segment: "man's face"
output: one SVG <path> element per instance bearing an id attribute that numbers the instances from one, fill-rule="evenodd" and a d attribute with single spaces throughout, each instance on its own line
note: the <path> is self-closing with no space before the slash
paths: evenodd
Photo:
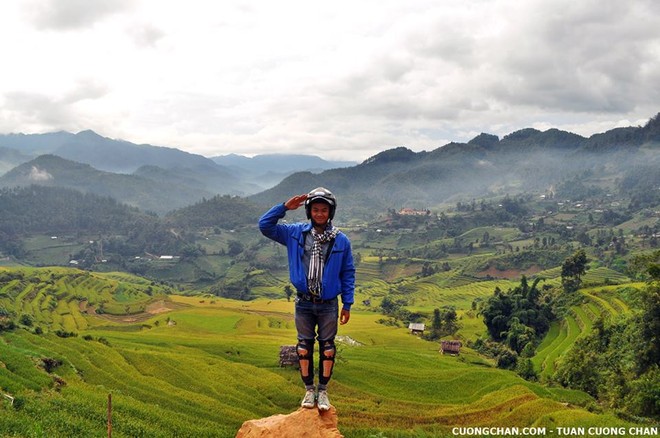
<path id="1" fill-rule="evenodd" d="M 321 226 L 326 225 L 329 219 L 330 211 L 330 206 L 323 202 L 316 202 L 311 205 L 311 217 L 314 223 Z"/>

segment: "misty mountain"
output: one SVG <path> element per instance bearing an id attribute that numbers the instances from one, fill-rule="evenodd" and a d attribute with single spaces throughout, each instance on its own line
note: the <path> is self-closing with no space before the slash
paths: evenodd
<path id="1" fill-rule="evenodd" d="M 47 154 L 56 155 L 66 159 L 88 164 L 97 169 L 117 173 L 131 173 L 143 165 L 153 165 L 167 169 L 174 167 L 188 167 L 193 168 L 202 164 L 214 164 L 214 162 L 200 155 L 193 154 L 174 148 L 155 146 L 145 144 L 139 145 L 127 141 L 110 139 L 99 135 L 91 130 L 87 130 L 74 134 L 63 132 L 40 134 L 16 134 L 0 135 L 0 146 L 15 149 L 27 155 L 35 156 Z"/>
<path id="2" fill-rule="evenodd" d="M 88 130 L 78 134 L 60 133 L 32 135 L 14 134 L 0 136 L 0 162 L 9 163 L 25 159 L 26 154 L 51 149 L 78 159 L 106 161 L 105 167 L 135 171 L 130 175 L 113 173 L 51 155 L 43 156 L 18 166 L 0 178 L 0 185 L 9 186 L 36 184 L 66 187 L 114 198 L 121 202 L 146 210 L 163 213 L 220 195 L 249 195 L 299 166 L 313 166 L 311 170 L 291 174 L 274 187 L 249 197 L 263 208 L 320 185 L 330 188 L 339 196 L 339 205 L 351 215 L 372 215 L 374 211 L 406 207 L 426 209 L 460 201 L 528 192 L 546 193 L 562 187 L 566 196 L 579 196 L 580 190 L 612 190 L 616 181 L 635 181 L 636 172 L 645 175 L 647 181 L 654 181 L 660 168 L 660 114 L 641 127 L 617 128 L 588 138 L 556 129 L 544 131 L 528 128 L 514 132 L 503 137 L 483 133 L 466 143 L 453 142 L 430 151 L 415 152 L 405 147 L 385 150 L 354 166 L 336 167 L 347 162 L 327 162 L 317 157 L 272 154 L 248 158 L 234 155 L 215 158 L 226 164 L 221 166 L 211 159 L 177 150 L 106 139 Z M 319 166 L 333 166 L 317 173 Z M 582 186 L 569 183 L 578 180 Z M 8 148 L 20 151 L 13 154 Z"/>
<path id="3" fill-rule="evenodd" d="M 211 164 L 210 160 L 200 155 L 191 154 L 178 149 L 148 145 L 138 145 L 125 141 L 109 139 L 89 130 L 78 133 L 69 141 L 63 144 L 52 153 L 61 157 L 89 164 L 98 169 L 111 172 L 130 173 L 134 171 L 141 165 L 153 165 L 167 169 L 180 166 L 193 168 L 203 164 Z"/>
<path id="4" fill-rule="evenodd" d="M 295 172 L 306 171 L 317 173 L 330 169 L 350 167 L 358 164 L 358 162 L 346 161 L 329 161 L 316 156 L 297 154 L 266 154 L 250 157 L 234 154 L 211 157 L 214 162 L 232 169 L 244 179 L 260 187 L 260 191 L 272 187 L 281 181 L 287 176 Z"/>
<path id="5" fill-rule="evenodd" d="M 601 190 L 611 189 L 615 180 L 639 171 L 656 174 L 660 171 L 660 115 L 650 120 L 645 127 L 620 128 L 586 138 L 568 132 L 552 129 L 542 132 L 535 129 L 519 130 L 500 139 L 495 135 L 483 134 L 466 143 L 450 143 L 431 151 L 415 152 L 403 147 L 384 151 L 353 167 L 327 170 L 319 174 L 305 172 L 292 174 L 273 188 L 252 196 L 252 200 L 264 206 L 282 202 L 292 195 L 306 192 L 315 186 L 326 186 L 338 195 L 340 208 L 346 208 L 351 215 L 366 215 L 389 208 L 410 207 L 424 209 L 458 201 L 520 193 L 554 191 L 556 186 L 577 177 Z"/>
<path id="6" fill-rule="evenodd" d="M 60 147 L 75 138 L 75 134 L 70 133 L 63 131 L 41 134 L 25 134 L 21 133 L 15 134 L 0 134 L 0 146 L 17 150 L 25 155 L 35 157 L 39 155 L 52 153 Z"/>
<path id="7" fill-rule="evenodd" d="M 187 167 L 177 166 L 167 169 L 151 165 L 146 165 L 139 168 L 132 174 L 149 179 L 165 186 L 169 186 L 186 187 L 190 189 L 199 191 L 196 199 L 218 194 L 227 195 L 247 195 L 264 190 L 259 186 L 251 183 L 233 175 L 229 175 L 225 172 L 218 172 L 218 166 L 213 163 L 201 163 L 195 167 Z"/>
<path id="8" fill-rule="evenodd" d="M 186 182 L 189 187 L 213 194 L 247 195 L 256 193 L 273 186 L 295 171 L 310 171 L 319 172 L 330 168 L 351 166 L 358 163 L 342 161 L 327 161 L 315 156 L 268 154 L 250 158 L 234 154 L 216 157 L 211 159 L 172 148 L 143 144 L 139 145 L 126 141 L 107 138 L 89 130 L 74 134 L 62 131 L 44 134 L 12 134 L 0 135 L 0 175 L 17 166 L 41 155 L 54 155 L 70 160 L 90 165 L 96 169 L 108 172 L 140 175 L 161 183 Z M 3 159 L 10 156 L 12 150 L 15 154 L 11 158 Z"/>
<path id="9" fill-rule="evenodd" d="M 329 161 L 313 155 L 293 154 L 264 154 L 251 157 L 234 154 L 219 156 L 210 158 L 215 162 L 224 166 L 238 168 L 255 173 L 264 173 L 269 172 L 282 173 L 305 170 L 309 171 L 322 170 L 354 166 L 358 162 L 346 161 Z"/>
<path id="10" fill-rule="evenodd" d="M 136 175 L 117 174 L 96 169 L 89 165 L 72 161 L 53 155 L 42 155 L 9 171 L 0 178 L 0 187 L 9 187 L 37 185 L 75 189 L 82 192 L 111 197 L 119 201 L 146 211 L 151 211 L 161 214 L 171 210 L 192 204 L 205 196 L 209 197 L 214 194 L 174 182 L 159 182 Z"/>
<path id="11" fill-rule="evenodd" d="M 0 147 L 0 175 L 25 162 L 29 161 L 31 157 L 23 154 L 17 150 L 9 148 L 4 147 Z"/>
<path id="12" fill-rule="evenodd" d="M 0 135 L 0 146 L 2 150 L 14 151 L 17 155 L 3 165 L 2 152 L 0 157 L 0 175 L 12 168 L 40 155 L 55 155 L 73 161 L 89 165 L 96 169 L 112 173 L 133 174 L 151 179 L 157 183 L 170 185 L 188 181 L 187 190 L 200 190 L 193 200 L 218 194 L 246 195 L 263 190 L 263 186 L 257 185 L 241 180 L 235 172 L 203 156 L 182 151 L 178 149 L 148 145 L 138 145 L 130 142 L 103 137 L 90 130 L 74 134 L 63 132 L 44 134 L 16 134 Z"/>

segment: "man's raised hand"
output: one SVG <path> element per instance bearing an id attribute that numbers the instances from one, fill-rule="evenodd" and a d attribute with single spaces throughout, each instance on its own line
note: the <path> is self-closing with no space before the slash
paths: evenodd
<path id="1" fill-rule="evenodd" d="M 288 211 L 289 210 L 294 210 L 302 206 L 307 198 L 307 194 L 304 194 L 300 195 L 294 196 L 285 202 L 284 204 Z"/>

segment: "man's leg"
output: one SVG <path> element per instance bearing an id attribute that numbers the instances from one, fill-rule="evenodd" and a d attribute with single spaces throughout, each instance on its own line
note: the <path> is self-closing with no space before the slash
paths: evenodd
<path id="1" fill-rule="evenodd" d="M 334 340 L 320 342 L 320 350 L 319 354 L 320 358 L 319 383 L 319 389 L 325 389 L 331 377 L 334 366 L 336 352 L 336 348 Z"/>
<path id="2" fill-rule="evenodd" d="M 306 388 L 305 394 L 301 402 L 301 406 L 304 408 L 313 408 L 316 403 L 316 393 L 314 384 L 313 357 L 314 339 L 305 339 L 299 341 L 297 345 L 297 351 L 299 359 L 299 364 L 301 376 Z"/>
<path id="3" fill-rule="evenodd" d="M 316 317 L 312 310 L 311 303 L 304 301 L 296 300 L 294 321 L 296 325 L 298 341 L 296 348 L 299 361 L 300 372 L 301 378 L 306 388 L 306 393 L 301 403 L 301 407 L 310 408 L 314 407 L 315 401 L 314 370 L 313 356 L 316 333 L 315 330 L 317 322 Z"/>
<path id="4" fill-rule="evenodd" d="M 318 408 L 321 410 L 330 410 L 330 403 L 327 394 L 327 385 L 331 377 L 334 366 L 336 353 L 336 348 L 334 340 L 337 334 L 338 326 L 338 304 L 336 299 L 333 303 L 324 304 L 318 311 L 318 317 L 319 363 Z"/>
<path id="5" fill-rule="evenodd" d="M 307 389 L 313 389 L 314 385 L 313 355 L 314 345 L 314 339 L 303 339 L 299 340 L 296 348 L 298 356 L 300 369 L 301 377 Z"/>

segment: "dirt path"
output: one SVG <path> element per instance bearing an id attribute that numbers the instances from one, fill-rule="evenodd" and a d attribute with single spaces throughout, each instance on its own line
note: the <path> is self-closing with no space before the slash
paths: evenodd
<path id="1" fill-rule="evenodd" d="M 143 322 L 151 318 L 153 316 L 189 306 L 182 303 L 175 303 L 165 300 L 160 300 L 147 305 L 145 312 L 127 315 L 113 315 L 105 313 L 101 314 L 96 314 L 96 307 L 92 306 L 91 307 L 87 301 L 81 301 L 79 304 L 80 311 L 85 314 L 94 316 L 100 319 L 114 322 L 129 323 Z"/>

